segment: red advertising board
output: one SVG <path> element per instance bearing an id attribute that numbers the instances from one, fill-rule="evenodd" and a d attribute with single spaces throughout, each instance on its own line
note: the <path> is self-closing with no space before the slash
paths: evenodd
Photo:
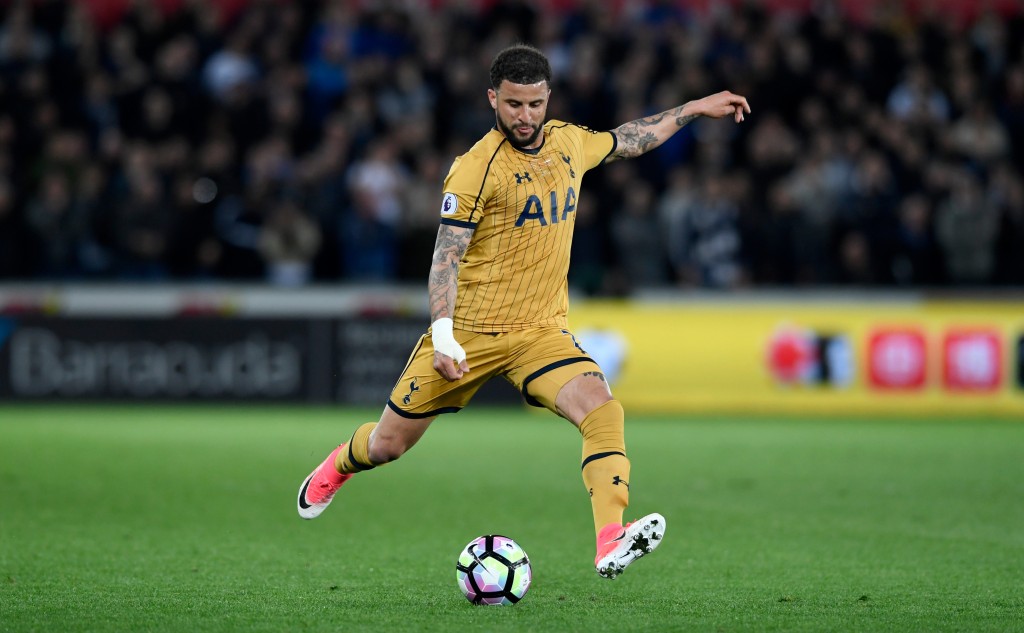
<path id="1" fill-rule="evenodd" d="M 893 328 L 876 330 L 869 336 L 867 354 L 868 385 L 876 390 L 917 390 L 923 388 L 926 382 L 927 364 L 927 348 L 925 333 L 919 328 Z"/>
<path id="2" fill-rule="evenodd" d="M 1003 342 L 999 333 L 990 329 L 959 329 L 946 332 L 943 341 L 943 384 L 945 388 L 954 391 L 994 391 L 1002 385 L 1003 377 Z"/>

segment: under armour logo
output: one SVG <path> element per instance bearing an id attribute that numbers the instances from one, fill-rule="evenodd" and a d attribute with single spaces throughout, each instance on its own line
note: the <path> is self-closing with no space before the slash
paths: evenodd
<path id="1" fill-rule="evenodd" d="M 620 483 L 625 486 L 628 491 L 629 487 L 629 483 L 626 481 L 620 478 L 621 477 L 617 475 L 615 476 L 614 476 L 612 484 L 615 485 L 619 485 Z"/>
<path id="2" fill-rule="evenodd" d="M 409 384 L 410 390 L 408 394 L 403 397 L 403 404 L 409 405 L 411 401 L 413 393 L 421 389 L 416 385 L 417 378 L 414 378 Z"/>
<path id="3" fill-rule="evenodd" d="M 523 184 L 524 180 L 528 182 L 533 182 L 528 172 L 524 172 L 521 176 L 518 172 L 514 174 L 518 184 Z"/>

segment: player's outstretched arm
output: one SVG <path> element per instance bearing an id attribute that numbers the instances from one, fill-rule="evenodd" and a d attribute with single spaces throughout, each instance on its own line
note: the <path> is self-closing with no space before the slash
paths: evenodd
<path id="1" fill-rule="evenodd" d="M 432 340 L 435 349 L 434 368 L 443 377 L 448 380 L 458 380 L 469 369 L 464 351 L 454 338 L 452 331 L 452 321 L 457 295 L 457 281 L 460 262 L 474 233 L 474 229 L 441 224 L 438 231 L 428 282 L 428 293 L 432 324 Z"/>
<path id="2" fill-rule="evenodd" d="M 606 160 L 610 161 L 637 157 L 661 145 L 679 130 L 701 115 L 717 118 L 732 115 L 737 124 L 744 120 L 744 114 L 751 111 L 746 98 L 728 91 L 724 91 L 685 104 L 653 116 L 646 117 L 623 124 L 613 130 L 617 138 L 616 150 Z"/>

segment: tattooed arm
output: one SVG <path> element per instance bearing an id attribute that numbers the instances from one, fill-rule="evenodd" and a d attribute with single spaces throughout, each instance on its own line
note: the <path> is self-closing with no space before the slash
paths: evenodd
<path id="1" fill-rule="evenodd" d="M 432 342 L 435 348 L 434 369 L 447 380 L 458 380 L 469 369 L 464 351 L 454 338 L 452 331 L 452 317 L 454 313 L 457 294 L 457 280 L 460 262 L 470 242 L 475 229 L 458 227 L 442 224 L 438 230 L 428 282 L 429 305 L 432 323 Z"/>
<path id="2" fill-rule="evenodd" d="M 429 305 L 432 322 L 445 317 L 449 318 L 453 317 L 457 292 L 457 279 L 460 262 L 475 230 L 442 224 L 438 230 L 428 282 Z"/>
<path id="3" fill-rule="evenodd" d="M 726 91 L 695 100 L 659 114 L 635 120 L 621 125 L 613 130 L 617 140 L 616 150 L 608 157 L 607 161 L 637 157 L 661 145 L 680 129 L 688 124 L 699 116 L 709 116 L 713 118 L 720 118 L 731 114 L 737 123 L 743 121 L 745 113 L 751 113 L 746 98 Z"/>

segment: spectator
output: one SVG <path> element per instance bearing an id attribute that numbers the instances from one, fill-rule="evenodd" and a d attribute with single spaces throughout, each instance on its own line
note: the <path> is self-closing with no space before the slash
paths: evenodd
<path id="1" fill-rule="evenodd" d="M 53 48 L 52 43 L 46 34 L 35 28 L 31 20 L 31 10 L 28 3 L 22 2 L 15 2 L 10 10 L 0 32 L 0 63 L 7 65 L 25 64 L 42 62 L 49 58 Z"/>
<path id="2" fill-rule="evenodd" d="M 889 113 L 897 119 L 925 126 L 944 123 L 950 118 L 950 103 L 943 91 L 934 84 L 930 69 L 919 63 L 910 67 L 903 81 L 896 86 L 889 95 L 887 106 Z"/>
<path id="3" fill-rule="evenodd" d="M 663 237 L 655 210 L 655 198 L 653 187 L 644 181 L 632 186 L 612 223 L 612 235 L 621 269 L 625 277 L 633 287 L 650 287 L 664 284 L 667 279 Z"/>
<path id="4" fill-rule="evenodd" d="M 398 227 L 402 217 L 402 204 L 401 193 L 408 178 L 406 171 L 397 161 L 394 143 L 389 139 L 383 139 L 370 146 L 366 157 L 353 165 L 347 176 L 351 200 L 351 212 L 341 227 L 341 246 L 345 272 L 354 279 L 384 280 L 393 279 L 397 272 L 397 259 Z"/>
<path id="5" fill-rule="evenodd" d="M 766 204 L 758 210 L 758 214 L 768 216 L 755 224 L 749 249 L 752 266 L 752 277 L 757 283 L 770 286 L 783 286 L 801 284 L 816 281 L 821 272 L 811 263 L 816 257 L 807 252 L 820 253 L 818 246 L 810 240 L 798 207 L 788 188 L 782 183 L 775 183 L 769 191 Z"/>
<path id="6" fill-rule="evenodd" d="M 323 15 L 311 34 L 307 45 L 310 50 L 306 63 L 306 67 L 309 113 L 315 124 L 321 123 L 329 114 L 350 87 L 349 53 L 351 44 L 354 17 L 344 2 L 330 2 L 326 7 Z"/>
<path id="7" fill-rule="evenodd" d="M 981 168 L 1007 156 L 1010 148 L 1008 135 L 1002 125 L 985 102 L 979 99 L 962 118 L 954 123 L 950 130 L 950 145 L 967 159 Z"/>
<path id="8" fill-rule="evenodd" d="M 250 56 L 251 34 L 239 29 L 230 35 L 225 46 L 210 57 L 203 68 L 203 79 L 205 87 L 214 98 L 222 102 L 227 102 L 238 99 L 237 93 L 251 89 L 260 75 L 258 67 Z"/>
<path id="9" fill-rule="evenodd" d="M 140 170 L 130 174 L 128 178 L 128 196 L 114 207 L 111 223 L 115 254 L 118 259 L 118 276 L 127 280 L 162 280 L 168 276 L 166 258 L 171 221 L 171 213 L 164 196 L 164 186 L 155 173 Z"/>
<path id="10" fill-rule="evenodd" d="M 834 279 L 828 280 L 841 285 L 867 287 L 878 283 L 878 278 L 870 243 L 864 232 L 855 228 L 841 232 L 835 246 L 838 253 L 838 264 L 836 268 L 836 275 Z"/>
<path id="11" fill-rule="evenodd" d="M 739 208 L 727 193 L 725 177 L 718 174 L 709 174 L 702 178 L 702 184 L 698 186 L 698 194 L 684 210 L 673 212 L 675 220 L 668 230 L 670 242 L 669 260 L 675 274 L 676 281 L 683 284 L 715 289 L 726 289 L 738 286 L 746 277 L 742 262 L 742 244 L 739 226 Z"/>
<path id="12" fill-rule="evenodd" d="M 85 167 L 78 176 L 74 195 L 75 199 L 73 214 L 86 224 L 86 229 L 82 232 L 77 251 L 78 262 L 84 275 L 91 279 L 100 279 L 111 276 L 114 266 L 113 256 L 108 244 L 104 243 L 104 236 L 98 231 L 110 206 L 110 186 L 108 173 L 99 164 L 92 164 Z"/>
<path id="13" fill-rule="evenodd" d="M 215 201 L 220 193 L 216 180 L 207 176 L 197 177 L 193 172 L 183 172 L 173 182 L 173 215 L 168 247 L 167 261 L 170 274 L 178 279 L 212 279 L 216 277 L 223 253 L 223 248 L 216 235 L 214 220 Z"/>
<path id="14" fill-rule="evenodd" d="M 406 59 L 398 63 L 394 80 L 381 90 L 378 101 L 382 119 L 387 125 L 398 126 L 409 120 L 423 121 L 428 119 L 435 102 L 433 93 L 425 83 L 419 66 L 411 60 Z"/>
<path id="15" fill-rule="evenodd" d="M 984 197 L 980 182 L 977 177 L 965 168 L 961 168 L 953 176 L 951 189 L 939 203 L 935 220 L 937 237 L 944 253 L 945 263 L 951 281 L 959 285 L 984 284 L 992 281 L 995 271 L 996 242 L 999 225 L 999 209 Z"/>
<path id="16" fill-rule="evenodd" d="M 80 275 L 79 252 L 87 227 L 87 220 L 76 208 L 72 194 L 72 186 L 66 174 L 55 169 L 42 175 L 38 192 L 29 200 L 26 210 L 26 217 L 35 242 L 36 268 L 44 279 L 71 279 Z"/>
<path id="17" fill-rule="evenodd" d="M 271 209 L 267 218 L 260 230 L 258 248 L 266 264 L 266 279 L 270 284 L 280 286 L 299 286 L 308 283 L 312 277 L 312 262 L 322 240 L 322 236 L 318 225 L 291 200 L 283 200 Z"/>
<path id="18" fill-rule="evenodd" d="M 942 259 L 942 252 L 933 231 L 931 217 L 931 203 L 925 195 L 918 193 L 905 198 L 900 205 L 898 216 L 898 224 L 888 246 L 888 274 L 896 285 L 904 287 L 933 287 L 942 282 L 944 278 L 944 263 Z"/>
<path id="19" fill-rule="evenodd" d="M 422 280 L 424 272 L 422 262 L 431 260 L 438 230 L 439 205 L 443 180 L 451 161 L 443 159 L 437 152 L 427 151 L 418 154 L 415 160 L 415 170 L 404 192 L 402 203 L 404 209 L 403 218 L 399 226 L 400 254 L 397 273 L 399 279 L 410 281 Z"/>

